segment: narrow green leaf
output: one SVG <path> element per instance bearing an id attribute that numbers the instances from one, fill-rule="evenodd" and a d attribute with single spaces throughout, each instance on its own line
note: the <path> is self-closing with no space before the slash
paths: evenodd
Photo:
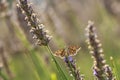
<path id="1" fill-rule="evenodd" d="M 2 79 L 4 80 L 8 80 L 5 74 L 2 73 L 0 69 L 0 77 L 4 78 Z"/>
<path id="2" fill-rule="evenodd" d="M 50 78 L 49 74 L 47 73 L 46 72 L 42 65 L 43 65 L 41 61 L 40 60 L 39 58 L 38 60 L 38 56 L 34 53 L 36 52 L 32 50 L 28 52 L 30 53 L 27 55 L 31 58 L 31 62 L 32 61 L 35 68 L 37 72 L 37 73 L 39 76 L 41 80 L 49 80 Z"/>
<path id="3" fill-rule="evenodd" d="M 112 56 L 111 63 L 113 70 L 114 75 L 115 73 L 116 79 L 116 80 L 120 80 L 120 78 L 118 74 L 118 68 L 115 61 L 114 60 Z"/>
<path id="4" fill-rule="evenodd" d="M 61 80 L 68 80 L 67 76 L 65 74 L 60 65 L 57 61 L 53 55 L 53 53 L 48 45 L 47 48 L 50 53 L 52 58 L 55 63 L 59 73 L 60 73 L 60 76 Z"/>

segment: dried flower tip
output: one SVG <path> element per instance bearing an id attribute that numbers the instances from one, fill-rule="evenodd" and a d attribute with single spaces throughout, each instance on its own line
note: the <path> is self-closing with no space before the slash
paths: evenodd
<path id="1" fill-rule="evenodd" d="M 94 34 L 94 36 L 97 40 L 98 37 L 97 34 Z"/>
<path id="2" fill-rule="evenodd" d="M 34 34 L 33 39 L 37 39 L 37 36 L 35 35 Z"/>
<path id="3" fill-rule="evenodd" d="M 91 54 L 94 54 L 94 51 L 90 51 Z"/>
<path id="4" fill-rule="evenodd" d="M 29 26 L 31 26 L 31 23 L 29 22 L 26 24 Z"/>
<path id="5" fill-rule="evenodd" d="M 88 49 L 92 49 L 92 46 L 90 45 L 89 44 Z"/>
<path id="6" fill-rule="evenodd" d="M 28 17 L 26 15 L 25 20 L 28 20 Z"/>
<path id="7" fill-rule="evenodd" d="M 104 57 L 104 54 L 100 54 L 101 57 Z"/>
<path id="8" fill-rule="evenodd" d="M 90 20 L 88 22 L 89 25 L 94 25 L 94 22 Z"/>
<path id="9" fill-rule="evenodd" d="M 106 60 L 103 60 L 102 63 L 105 64 L 106 64 Z M 104 66 L 103 65 L 103 67 L 104 67 Z"/>
<path id="10" fill-rule="evenodd" d="M 35 44 L 37 45 L 41 45 L 41 40 L 37 40 Z"/>
<path id="11" fill-rule="evenodd" d="M 100 48 L 99 53 L 103 53 L 103 49 L 101 49 Z"/>
<path id="12" fill-rule="evenodd" d="M 39 28 L 40 27 L 44 28 L 45 26 L 43 24 L 40 24 Z"/>
<path id="13" fill-rule="evenodd" d="M 31 16 L 33 17 L 36 17 L 36 14 L 34 13 L 33 12 Z"/>
<path id="14" fill-rule="evenodd" d="M 22 14 L 25 14 L 25 12 L 26 11 L 22 10 Z"/>
<path id="15" fill-rule="evenodd" d="M 90 44 L 90 42 L 88 38 L 85 42 L 88 44 Z"/>
<path id="16" fill-rule="evenodd" d="M 19 8 L 20 8 L 20 5 L 18 4 L 15 5 Z"/>
<path id="17" fill-rule="evenodd" d="M 100 40 L 96 39 L 95 40 L 96 43 L 100 43 Z"/>
<path id="18" fill-rule="evenodd" d="M 50 31 L 46 30 L 43 32 L 50 33 L 48 32 Z"/>
<path id="19" fill-rule="evenodd" d="M 84 29 L 88 32 L 90 32 L 91 29 L 92 33 L 95 29 L 95 27 L 93 27 L 94 23 L 95 22 L 89 21 L 88 20 L 88 25 L 86 29 Z"/>
<path id="20" fill-rule="evenodd" d="M 100 43 L 99 42 L 98 47 L 102 47 L 102 44 Z"/>
<path id="21" fill-rule="evenodd" d="M 50 36 L 49 35 L 48 40 L 51 40 L 52 38 L 52 36 Z"/>
<path id="22" fill-rule="evenodd" d="M 88 22 L 88 26 L 84 29 L 88 32 L 89 32 L 91 27 L 95 24 L 94 23 L 89 21 Z"/>
<path id="23" fill-rule="evenodd" d="M 33 3 L 28 3 L 28 6 L 32 6 Z"/>
<path id="24" fill-rule="evenodd" d="M 30 31 L 30 33 L 33 33 L 35 29 L 36 28 L 31 28 Z"/>

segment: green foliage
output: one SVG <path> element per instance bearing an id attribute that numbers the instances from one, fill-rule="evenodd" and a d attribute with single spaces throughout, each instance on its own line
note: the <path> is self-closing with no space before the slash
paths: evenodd
<path id="1" fill-rule="evenodd" d="M 8 80 L 7 76 L 3 73 L 1 69 L 0 70 L 0 78 L 2 78 L 4 80 Z"/>

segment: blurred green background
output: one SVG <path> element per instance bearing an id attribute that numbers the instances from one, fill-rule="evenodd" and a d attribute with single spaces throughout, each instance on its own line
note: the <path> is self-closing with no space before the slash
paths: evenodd
<path id="1" fill-rule="evenodd" d="M 120 67 L 120 12 L 120 0 L 27 0 L 31 2 L 32 2 L 32 6 L 39 18 L 41 23 L 45 25 L 46 29 L 48 29 L 50 34 L 50 35 L 54 36 L 50 43 L 50 46 L 53 51 L 53 52 L 58 49 L 64 48 L 67 45 L 80 45 L 81 47 L 81 51 L 74 57 L 76 61 L 77 65 L 77 67 L 80 67 L 80 72 L 84 75 L 86 80 L 93 80 L 92 68 L 93 62 L 89 53 L 86 42 L 85 43 L 86 38 L 85 33 L 86 35 L 85 29 L 87 25 L 88 20 L 90 20 L 94 21 L 96 29 L 96 31 L 101 41 L 107 63 L 111 65 L 110 66 L 114 67 L 113 63 L 114 64 L 115 64 L 117 68 L 116 73 L 120 75 L 120 70 L 117 69 Z M 36 41 L 32 39 L 32 34 L 29 33 L 30 28 L 28 27 L 26 22 L 24 20 L 24 15 L 22 14 L 20 9 L 16 7 L 18 0 L 0 0 L 0 69 L 4 75 L 9 79 L 7 80 L 60 80 L 59 75 L 56 68 L 54 63 L 51 58 L 49 52 L 43 47 L 37 46 L 35 43 Z M 68 76 L 69 76 L 69 72 L 66 68 L 66 66 L 62 59 L 57 58 L 57 59 L 62 66 L 62 68 L 67 75 Z M 111 55 L 113 57 L 113 61 L 110 60 Z M 72 77 L 69 77 L 70 80 L 72 80 Z"/>

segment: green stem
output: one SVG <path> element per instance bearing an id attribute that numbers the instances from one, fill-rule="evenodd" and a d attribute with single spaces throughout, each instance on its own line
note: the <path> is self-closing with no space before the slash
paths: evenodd
<path id="1" fill-rule="evenodd" d="M 47 48 L 50 53 L 50 54 L 52 58 L 55 63 L 59 73 L 60 73 L 60 76 L 62 76 L 62 80 L 68 80 L 64 72 L 59 64 L 55 58 L 52 51 L 51 50 L 48 44 L 47 47 Z"/>
<path id="2" fill-rule="evenodd" d="M 112 68 L 113 66 L 114 73 L 116 76 L 116 80 L 120 80 L 118 74 L 117 73 L 118 69 L 115 62 L 114 62 L 112 58 L 111 62 L 112 60 Z"/>
<path id="3" fill-rule="evenodd" d="M 4 80 L 8 80 L 6 76 L 7 75 L 4 75 L 0 70 L 0 77 L 4 78 L 2 79 Z"/>

